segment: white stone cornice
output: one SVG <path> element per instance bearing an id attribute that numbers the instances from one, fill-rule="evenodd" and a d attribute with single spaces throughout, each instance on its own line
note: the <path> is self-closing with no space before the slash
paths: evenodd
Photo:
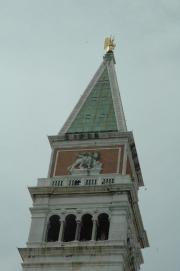
<path id="1" fill-rule="evenodd" d="M 64 148 L 79 147 L 77 148 L 86 147 L 104 146 L 111 145 L 123 144 L 126 143 L 128 140 L 127 135 L 124 134 L 124 137 L 114 138 L 105 138 L 86 140 L 82 140 L 78 141 L 78 140 L 59 141 L 58 138 L 55 140 L 49 139 L 53 148 Z"/>
<path id="2" fill-rule="evenodd" d="M 63 242 L 59 243 L 57 242 L 47 243 L 45 241 L 44 246 L 43 246 L 42 242 L 39 246 L 23 248 L 19 248 L 19 251 L 21 255 L 24 259 L 29 256 L 31 257 L 39 255 L 54 256 L 66 255 L 71 252 L 75 255 L 89 255 L 89 253 L 95 250 L 96 251 L 100 253 L 98 254 L 107 254 L 111 251 L 114 251 L 115 255 L 123 252 L 125 248 L 125 244 L 123 241 L 117 240 L 105 240 L 103 241 L 98 241 L 74 242 L 74 241 L 66 243 L 67 242 Z M 100 248 L 99 250 L 97 249 Z"/>

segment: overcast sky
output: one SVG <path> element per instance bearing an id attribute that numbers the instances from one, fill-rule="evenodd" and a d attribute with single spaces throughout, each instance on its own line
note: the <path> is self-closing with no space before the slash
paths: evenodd
<path id="1" fill-rule="evenodd" d="M 21 260 L 16 247 L 24 247 L 28 237 L 30 222 L 30 214 L 28 209 L 32 203 L 26 186 L 34 186 L 38 177 L 46 177 L 50 158 L 50 147 L 46 135 L 56 135 L 100 64 L 104 53 L 103 48 L 104 37 L 111 34 L 115 36 L 117 46 L 115 52 L 117 74 L 127 123 L 129 130 L 133 130 L 145 184 L 145 188 L 141 188 L 139 202 L 143 220 L 151 247 L 143 251 L 145 262 L 140 271 L 150 271 L 154 270 L 163 271 L 168 270 L 179 271 L 180 265 L 179 245 L 180 241 L 180 164 L 179 160 L 180 148 L 179 140 L 180 136 L 180 74 L 180 0 L 175 0 L 87 0 L 0 0 L 0 124 L 1 129 L 0 152 L 1 208 L 0 231 L 1 235 L 0 250 L 0 270 L 12 271 L 21 270 Z"/>

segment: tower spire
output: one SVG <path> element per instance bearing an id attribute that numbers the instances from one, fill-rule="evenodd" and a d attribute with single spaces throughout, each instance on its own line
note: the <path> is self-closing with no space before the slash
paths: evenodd
<path id="1" fill-rule="evenodd" d="M 114 39 L 110 38 L 106 38 L 104 44 L 104 48 L 106 49 L 106 53 L 100 66 L 87 87 L 84 92 L 77 104 L 62 128 L 59 133 L 60 134 L 70 133 L 93 132 L 99 132 L 118 131 L 123 132 L 127 131 L 127 130 L 123 108 L 119 90 L 115 68 L 115 60 L 113 50 L 115 47 Z"/>

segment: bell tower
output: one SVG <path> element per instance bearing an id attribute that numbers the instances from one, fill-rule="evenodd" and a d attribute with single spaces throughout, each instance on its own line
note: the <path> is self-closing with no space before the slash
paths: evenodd
<path id="1" fill-rule="evenodd" d="M 52 150 L 48 176 L 37 180 L 37 186 L 28 188 L 34 205 L 30 210 L 32 218 L 27 246 L 19 249 L 22 260 L 23 271 L 124 271 L 138 271 L 143 261 L 141 250 L 149 245 L 142 221 L 138 205 L 138 190 L 143 184 L 143 179 L 132 132 L 127 129 L 115 69 L 115 60 L 113 51 L 115 46 L 113 39 L 106 37 L 105 42 L 106 53 L 100 66 L 64 125 L 57 135 L 48 137 Z"/>

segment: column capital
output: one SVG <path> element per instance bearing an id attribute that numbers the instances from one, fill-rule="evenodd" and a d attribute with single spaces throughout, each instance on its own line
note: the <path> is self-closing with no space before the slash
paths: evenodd
<path id="1" fill-rule="evenodd" d="M 92 219 L 92 221 L 97 221 L 98 219 L 98 213 L 94 213 L 96 214 L 93 214 Z"/>
<path id="2" fill-rule="evenodd" d="M 81 221 L 81 213 L 78 213 L 76 216 L 76 222 Z"/>

